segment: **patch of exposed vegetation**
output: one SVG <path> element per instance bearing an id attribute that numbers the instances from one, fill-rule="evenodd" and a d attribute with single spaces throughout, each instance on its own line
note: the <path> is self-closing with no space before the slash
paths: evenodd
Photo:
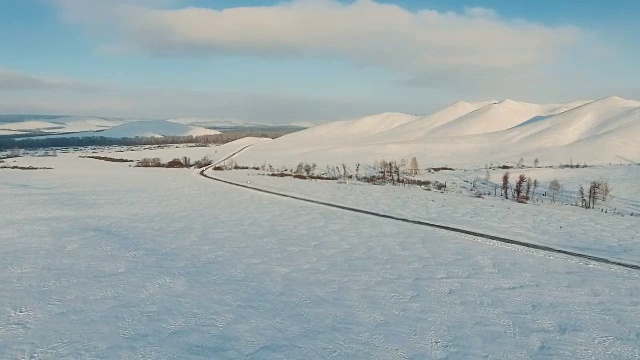
<path id="1" fill-rule="evenodd" d="M 110 138 L 97 135 L 88 137 L 69 137 L 31 138 L 28 136 L 4 137 L 0 137 L 0 150 L 22 149 L 60 148 L 79 147 L 102 146 L 129 146 L 152 145 L 185 144 L 193 144 L 193 146 L 221 145 L 247 137 L 261 137 L 274 139 L 292 132 L 294 130 L 286 131 L 245 131 L 231 132 L 212 135 L 194 136 L 175 136 L 153 137 L 117 138 Z"/>
<path id="2" fill-rule="evenodd" d="M 132 160 L 128 159 L 116 158 L 104 156 L 78 156 L 81 158 L 86 158 L 93 159 L 110 162 L 121 163 L 126 163 L 135 162 Z"/>
<path id="3" fill-rule="evenodd" d="M 311 175 L 298 174 L 283 172 L 276 172 L 274 173 L 269 173 L 268 176 L 277 177 L 291 177 L 295 179 L 306 180 L 338 180 L 337 178 L 320 175 L 315 175 L 311 174 Z"/>
<path id="4" fill-rule="evenodd" d="M 144 158 L 138 161 L 135 166 L 147 168 L 151 167 L 158 168 L 189 168 L 193 167 L 200 168 L 211 165 L 214 162 L 207 156 L 193 163 L 189 157 L 184 156 L 181 158 L 175 158 L 166 163 L 165 163 L 159 158 Z"/>
<path id="5" fill-rule="evenodd" d="M 54 168 L 46 167 L 42 167 L 24 166 L 0 166 L 0 169 L 22 170 L 47 170 L 52 169 Z"/>

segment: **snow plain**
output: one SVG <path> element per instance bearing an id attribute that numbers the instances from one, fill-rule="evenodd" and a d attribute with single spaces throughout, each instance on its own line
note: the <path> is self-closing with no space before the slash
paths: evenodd
<path id="1" fill-rule="evenodd" d="M 77 157 L 81 152 L 51 157 L 27 157 L 9 160 L 23 165 L 50 166 L 52 170 L 24 171 L 0 170 L 0 247 L 0 359 L 238 359 L 630 359 L 640 357 L 640 273 L 494 244 L 427 228 L 345 212 L 249 192 L 204 179 L 189 169 L 144 169 Z M 331 198 L 358 202 L 360 187 L 308 182 L 302 190 L 312 196 L 332 192 Z M 191 157 L 211 155 L 219 159 L 254 141 L 248 140 L 215 148 L 192 148 Z M 460 225 L 468 224 L 474 211 L 458 212 L 444 206 L 438 211 Z M 417 201 L 414 193 L 407 201 L 400 199 L 388 207 L 403 206 Z M 473 209 L 481 199 L 463 199 L 461 206 Z M 170 157 L 183 156 L 186 149 L 175 148 Z M 327 186 L 316 193 L 313 186 Z"/>

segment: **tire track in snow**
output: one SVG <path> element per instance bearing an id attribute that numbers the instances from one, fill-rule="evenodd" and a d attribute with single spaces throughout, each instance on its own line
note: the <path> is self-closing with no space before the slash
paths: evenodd
<path id="1" fill-rule="evenodd" d="M 248 145 L 211 165 L 206 167 L 199 171 L 199 175 L 205 178 L 229 185 L 262 193 L 314 204 L 361 214 L 422 226 L 438 229 L 460 234 L 476 237 L 525 248 L 587 260 L 602 264 L 640 271 L 640 265 L 636 264 L 628 263 L 617 260 L 557 248 L 550 246 L 521 241 L 478 232 L 435 223 L 405 218 L 366 210 L 332 203 L 316 200 L 301 197 L 258 188 L 218 178 L 205 174 L 205 172 L 214 166 L 229 159 L 253 145 Z"/>

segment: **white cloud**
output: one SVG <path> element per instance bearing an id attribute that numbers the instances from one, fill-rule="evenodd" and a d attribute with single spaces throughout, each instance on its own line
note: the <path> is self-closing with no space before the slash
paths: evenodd
<path id="1" fill-rule="evenodd" d="M 460 70 L 489 73 L 518 71 L 550 62 L 565 46 L 573 44 L 581 36 L 581 30 L 571 26 L 551 27 L 518 20 L 512 21 L 501 18 L 493 10 L 481 8 L 467 8 L 463 13 L 441 12 L 426 10 L 412 12 L 395 5 L 382 4 L 369 0 L 360 0 L 350 3 L 341 3 L 334 0 L 299 0 L 268 7 L 243 7 L 218 10 L 192 7 L 184 8 L 169 7 L 159 8 L 158 2 L 138 1 L 133 6 L 131 1 L 115 0 L 100 2 L 76 0 L 58 0 L 66 20 L 89 27 L 103 37 L 107 47 L 112 51 L 128 50 L 163 56 L 192 56 L 236 54 L 269 57 L 312 57 L 344 59 L 358 65 L 381 67 L 412 76 L 422 77 L 443 72 L 455 77 Z"/>
<path id="2" fill-rule="evenodd" d="M 5 69 L 0 68 L 0 90 L 42 90 L 59 89 L 75 91 L 83 91 L 94 90 L 97 89 L 93 86 L 76 81 L 62 78 L 50 77 L 43 77 L 28 75 Z"/>
<path id="3" fill-rule="evenodd" d="M 198 117 L 231 118 L 260 122 L 283 123 L 294 121 L 312 121 L 361 116 L 374 112 L 381 112 L 397 108 L 393 103 L 360 99 L 304 97 L 304 96 L 216 91 L 199 91 L 170 88 L 161 89 L 147 88 L 129 88 L 87 83 L 66 79 L 43 78 L 0 69 L 0 113 L 88 115 L 143 118 Z"/>

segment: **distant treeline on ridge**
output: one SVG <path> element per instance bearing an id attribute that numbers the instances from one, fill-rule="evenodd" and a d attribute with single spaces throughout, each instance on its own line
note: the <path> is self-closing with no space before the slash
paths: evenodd
<path id="1" fill-rule="evenodd" d="M 61 137 L 39 138 L 23 138 L 19 139 L 11 137 L 0 137 L 0 150 L 19 149 L 55 148 L 64 147 L 105 146 L 125 146 L 148 145 L 179 144 L 215 144 L 219 145 L 234 141 L 246 137 L 255 137 L 276 138 L 291 132 L 281 131 L 274 132 L 270 131 L 262 131 L 260 132 L 231 132 L 212 135 L 192 136 L 139 137 L 131 138 L 111 138 L 99 136 L 85 137 Z"/>

